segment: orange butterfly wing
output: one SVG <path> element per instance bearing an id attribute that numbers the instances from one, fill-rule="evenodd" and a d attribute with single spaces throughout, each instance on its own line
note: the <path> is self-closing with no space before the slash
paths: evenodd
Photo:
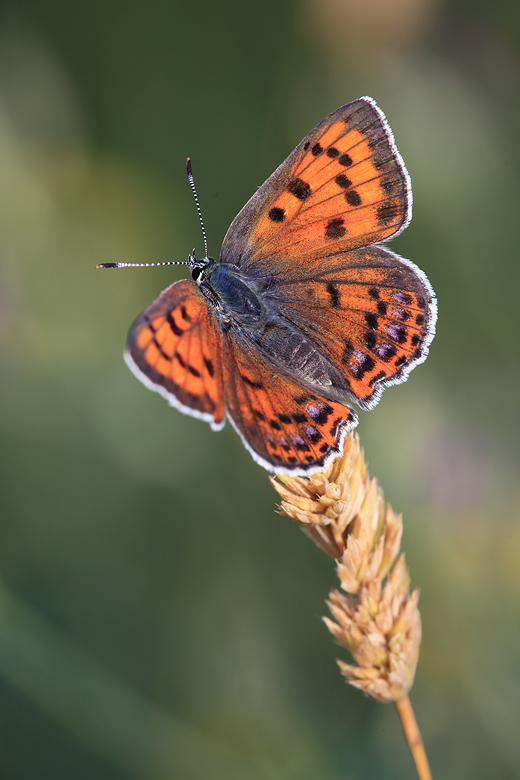
<path id="1" fill-rule="evenodd" d="M 404 381 L 410 370 L 425 359 L 433 335 L 436 307 L 429 282 L 418 268 L 383 247 L 374 246 L 355 250 L 336 259 L 335 263 L 315 276 L 287 282 L 279 278 L 266 290 L 266 300 L 271 307 L 283 312 L 283 317 L 304 333 L 341 373 L 348 384 L 335 387 L 338 394 L 353 398 L 363 409 L 375 406 L 384 387 Z"/>
<path id="2" fill-rule="evenodd" d="M 257 191 L 235 219 L 225 237 L 221 253 L 221 262 L 237 264 L 243 271 L 259 276 L 297 278 L 323 266 L 323 259 L 388 239 L 402 231 L 411 219 L 411 192 L 408 174 L 394 143 L 393 136 L 384 116 L 371 98 L 361 98 L 337 110 L 316 126 Z"/>
<path id="3" fill-rule="evenodd" d="M 251 342 L 228 335 L 224 339 L 224 379 L 227 411 L 232 423 L 256 461 L 268 469 L 277 473 L 293 472 L 307 474 L 324 469 L 330 461 L 341 453 L 344 434 L 358 423 L 357 417 L 352 409 L 318 389 L 309 389 L 296 379 L 281 371 Z"/>
<path id="4" fill-rule="evenodd" d="M 190 280 L 182 280 L 171 285 L 135 320 L 129 332 L 125 354 L 126 362 L 137 377 L 149 388 L 162 394 L 171 404 L 184 412 L 209 422 L 215 430 L 224 426 L 224 397 L 222 367 L 222 335 L 217 321 L 196 283 Z"/>

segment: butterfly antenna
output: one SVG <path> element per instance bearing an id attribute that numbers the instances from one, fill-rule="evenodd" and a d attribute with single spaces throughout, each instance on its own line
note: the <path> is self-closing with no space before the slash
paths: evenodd
<path id="1" fill-rule="evenodd" d="M 116 263 L 110 262 L 98 264 L 96 265 L 96 269 L 114 268 L 133 267 L 148 267 L 167 266 L 180 264 L 181 265 L 189 265 L 188 261 L 164 261 L 166 262 L 144 263 Z"/>
<path id="2" fill-rule="evenodd" d="M 186 167 L 188 179 L 195 201 L 198 214 L 201 226 L 203 236 L 205 251 L 205 258 L 209 257 L 208 256 L 208 252 L 206 234 L 199 202 L 195 186 L 192 170 L 190 157 L 186 159 Z"/>

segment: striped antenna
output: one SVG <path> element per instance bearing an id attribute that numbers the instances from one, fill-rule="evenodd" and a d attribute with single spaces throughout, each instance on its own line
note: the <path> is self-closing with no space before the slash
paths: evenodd
<path id="1" fill-rule="evenodd" d="M 193 193 L 200 222 L 203 236 L 205 251 L 205 258 L 209 257 L 208 256 L 207 242 L 205 229 L 203 221 L 199 202 L 194 182 L 190 158 L 187 158 L 186 163 L 186 167 L 189 183 Z"/>
<path id="2" fill-rule="evenodd" d="M 166 266 L 179 264 L 184 265 L 190 265 L 190 261 L 164 261 L 166 262 L 148 263 L 115 263 L 109 262 L 96 265 L 96 269 L 114 268 L 131 267 L 147 267 Z"/>

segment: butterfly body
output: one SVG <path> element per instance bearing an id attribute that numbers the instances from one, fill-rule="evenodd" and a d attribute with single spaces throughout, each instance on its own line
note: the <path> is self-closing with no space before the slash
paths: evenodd
<path id="1" fill-rule="evenodd" d="M 193 279 L 173 283 L 135 320 L 128 337 L 126 360 L 138 378 L 182 411 L 207 421 L 217 430 L 228 416 L 254 458 L 271 471 L 308 474 L 323 468 L 342 451 L 343 436 L 358 422 L 349 400 L 368 410 L 376 404 L 384 387 L 404 381 L 412 367 L 424 359 L 435 328 L 436 308 L 433 292 L 424 274 L 414 264 L 389 251 L 380 242 L 402 231 L 412 216 L 410 180 L 384 117 L 371 98 L 363 98 L 337 110 L 315 128 L 252 197 L 233 222 L 223 242 L 219 264 L 210 258 L 188 257 Z"/>
<path id="2" fill-rule="evenodd" d="M 263 307 L 252 283 L 242 278 L 238 269 L 228 265 L 218 264 L 213 261 L 203 272 L 203 280 L 199 282 L 200 289 L 215 306 L 224 326 L 233 322 L 245 326 L 248 321 L 255 325 L 261 317 L 263 312 Z"/>

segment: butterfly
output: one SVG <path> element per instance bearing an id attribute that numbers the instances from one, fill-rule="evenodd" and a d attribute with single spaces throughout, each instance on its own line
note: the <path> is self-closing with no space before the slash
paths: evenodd
<path id="1" fill-rule="evenodd" d="M 163 395 L 172 406 L 221 430 L 227 416 L 256 461 L 271 472 L 307 475 L 326 468 L 341 453 L 345 436 L 359 421 L 349 402 L 354 401 L 362 410 L 375 407 L 385 387 L 403 382 L 413 367 L 425 359 L 436 323 L 436 301 L 431 285 L 422 270 L 380 244 L 404 231 L 411 218 L 412 197 L 410 180 L 385 117 L 372 98 L 364 97 L 339 108 L 317 125 L 249 200 L 232 223 L 224 239 L 218 263 L 207 254 L 199 259 L 192 252 L 186 261 L 193 279 L 174 282 L 135 320 L 130 329 L 125 354 L 126 363 L 145 386 Z"/>

